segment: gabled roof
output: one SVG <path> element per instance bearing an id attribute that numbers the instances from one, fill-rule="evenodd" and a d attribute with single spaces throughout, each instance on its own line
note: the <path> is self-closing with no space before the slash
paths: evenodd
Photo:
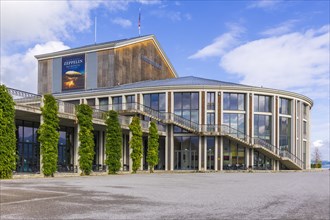
<path id="1" fill-rule="evenodd" d="M 144 35 L 146 36 L 132 37 L 134 38 L 123 39 L 107 42 L 84 46 L 65 50 L 46 54 L 37 55 L 34 57 L 38 60 L 50 59 L 55 58 L 72 55 L 84 53 L 96 52 L 98 51 L 117 48 L 128 45 L 148 40 L 152 40 L 154 41 L 156 46 L 160 51 L 164 58 L 167 63 L 172 70 L 176 77 L 178 76 L 174 68 L 155 36 L 156 35 Z"/>

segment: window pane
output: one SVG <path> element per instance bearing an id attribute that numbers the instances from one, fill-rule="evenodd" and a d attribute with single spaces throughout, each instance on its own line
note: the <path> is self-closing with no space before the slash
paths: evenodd
<path id="1" fill-rule="evenodd" d="M 243 94 L 238 94 L 238 110 L 245 110 L 245 98 L 244 100 L 245 95 Z"/>
<path id="2" fill-rule="evenodd" d="M 224 93 L 223 98 L 223 102 L 224 108 L 223 106 L 224 110 L 229 110 L 230 103 L 229 100 L 229 93 Z"/>
<path id="3" fill-rule="evenodd" d="M 174 109 L 182 109 L 182 93 L 174 93 Z"/>
<path id="4" fill-rule="evenodd" d="M 159 109 L 158 94 L 151 94 L 151 108 L 158 111 Z"/>
<path id="5" fill-rule="evenodd" d="M 182 93 L 182 109 L 190 109 L 190 100 L 191 102 L 190 97 L 190 93 Z"/>
<path id="6" fill-rule="evenodd" d="M 144 98 L 143 102 L 144 106 L 150 107 L 150 94 L 146 94 L 143 96 Z"/>
<path id="7" fill-rule="evenodd" d="M 191 109 L 199 109 L 199 94 L 197 93 L 191 93 Z"/>
<path id="8" fill-rule="evenodd" d="M 165 101 L 166 103 L 165 97 L 165 93 L 160 93 L 159 96 L 159 111 L 165 111 L 166 110 L 165 107 Z"/>
<path id="9" fill-rule="evenodd" d="M 238 101 L 237 94 L 235 94 L 231 93 L 230 96 L 230 110 L 237 110 L 238 108 Z"/>
<path id="10" fill-rule="evenodd" d="M 257 112 L 259 111 L 259 96 L 258 95 L 254 95 L 254 111 Z"/>

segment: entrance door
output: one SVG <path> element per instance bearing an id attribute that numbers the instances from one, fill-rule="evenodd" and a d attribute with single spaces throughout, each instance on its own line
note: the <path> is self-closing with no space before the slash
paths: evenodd
<path id="1" fill-rule="evenodd" d="M 197 169 L 198 159 L 198 158 L 196 155 L 196 151 L 194 150 L 176 150 L 175 153 L 175 169 L 182 170 L 190 170 Z"/>

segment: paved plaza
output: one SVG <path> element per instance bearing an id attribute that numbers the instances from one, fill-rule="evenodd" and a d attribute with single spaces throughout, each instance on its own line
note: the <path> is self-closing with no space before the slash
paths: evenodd
<path id="1" fill-rule="evenodd" d="M 167 173 L 124 175 L 77 177 L 38 178 L 7 180 L 1 181 L 1 220 L 8 219 L 329 219 L 329 170 L 320 172 L 288 172 L 266 173 Z"/>

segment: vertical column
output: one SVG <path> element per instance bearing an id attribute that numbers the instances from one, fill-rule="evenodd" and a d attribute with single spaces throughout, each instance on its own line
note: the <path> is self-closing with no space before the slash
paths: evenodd
<path id="1" fill-rule="evenodd" d="M 296 101 L 294 98 L 291 103 L 292 108 L 290 109 L 292 109 L 291 114 L 291 124 L 292 122 L 291 137 L 292 137 L 291 140 L 291 153 L 294 155 L 296 155 L 296 136 L 297 138 L 296 129 Z"/>
<path id="2" fill-rule="evenodd" d="M 254 166 L 254 149 L 250 149 L 250 166 L 252 170 Z"/>
<path id="3" fill-rule="evenodd" d="M 74 130 L 74 166 L 78 168 L 77 169 L 78 174 L 81 174 L 82 172 L 79 166 L 79 152 L 78 154 L 80 144 L 79 135 L 80 127 L 78 123 Z"/>
<path id="4" fill-rule="evenodd" d="M 249 155 L 250 149 L 249 148 L 245 148 L 245 162 L 246 168 L 249 168 L 250 164 L 250 153 Z"/>
<path id="5" fill-rule="evenodd" d="M 198 160 L 199 158 L 198 165 L 198 170 L 202 170 L 202 157 L 203 159 L 202 150 L 202 137 L 199 137 L 199 155 Z"/>
<path id="6" fill-rule="evenodd" d="M 305 164 L 306 169 L 311 169 L 310 158 L 310 135 L 311 137 L 310 133 L 311 129 L 310 127 L 311 123 L 310 111 L 309 106 L 306 106 L 307 110 L 306 109 L 307 114 L 306 119 L 307 117 L 307 132 L 306 139 L 307 137 L 306 146 L 306 162 L 305 160 L 306 166 Z"/>
<path id="7" fill-rule="evenodd" d="M 126 147 L 127 143 L 126 134 L 124 134 L 123 137 L 123 151 L 122 156 L 123 154 L 122 159 L 122 169 L 121 167 L 122 171 L 126 170 L 124 168 L 125 166 L 123 165 L 127 164 L 126 151 L 127 151 Z"/>
<path id="8" fill-rule="evenodd" d="M 168 164 L 169 158 L 169 151 L 168 153 L 169 149 L 168 145 L 169 141 L 168 138 L 168 134 L 169 126 L 171 126 L 167 124 L 166 126 L 166 130 L 165 143 L 165 170 L 168 171 L 169 169 L 169 162 Z"/>
<path id="9" fill-rule="evenodd" d="M 41 151 L 42 146 L 40 145 L 39 155 L 41 156 L 39 156 L 40 162 L 40 168 L 39 172 L 42 173 L 44 172 L 42 172 L 43 168 L 43 163 Z M 42 96 L 41 99 L 40 107 L 44 107 L 44 96 Z M 44 116 L 40 115 L 40 127 L 43 123 L 43 117 Z"/>
<path id="10" fill-rule="evenodd" d="M 218 160 L 219 162 L 218 157 L 219 159 L 218 154 L 218 138 L 220 138 L 216 136 L 215 139 L 215 144 L 214 148 L 215 146 L 214 159 L 214 166 L 216 172 L 218 169 Z"/>

